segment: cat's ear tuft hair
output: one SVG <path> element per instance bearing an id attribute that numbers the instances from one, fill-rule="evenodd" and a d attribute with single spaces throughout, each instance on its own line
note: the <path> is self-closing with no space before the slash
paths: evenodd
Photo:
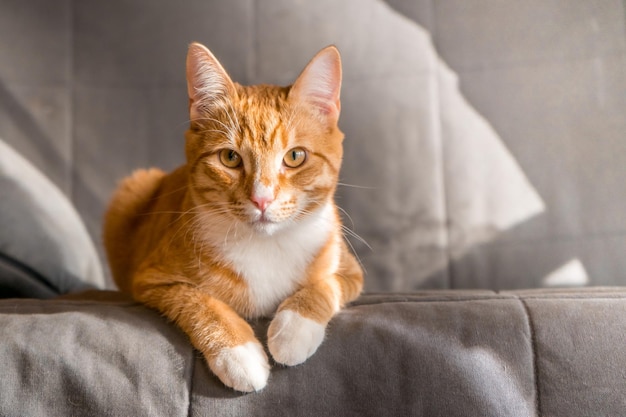
<path id="1" fill-rule="evenodd" d="M 335 124 L 339 116 L 340 108 L 340 94 L 342 74 L 341 61 L 340 55 L 336 47 L 332 46 L 328 46 L 316 54 L 314 58 L 310 61 L 292 86 L 289 96 L 294 99 L 312 105 L 319 113 L 323 118 Z"/>
<path id="2" fill-rule="evenodd" d="M 235 90 L 234 84 L 222 66 L 212 53 L 204 46 L 198 43 L 192 43 L 189 47 L 187 56 L 186 65 L 187 86 L 190 103 L 190 118 L 192 121 L 202 117 L 208 113 L 217 105 L 221 102 L 228 99 L 229 95 L 234 94 Z"/>

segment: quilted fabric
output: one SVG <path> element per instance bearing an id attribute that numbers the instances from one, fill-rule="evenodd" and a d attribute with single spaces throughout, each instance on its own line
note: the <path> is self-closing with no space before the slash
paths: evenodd
<path id="1" fill-rule="evenodd" d="M 594 289 L 565 291 L 540 290 L 504 293 L 485 291 L 437 291 L 408 294 L 365 295 L 334 318 L 320 350 L 304 364 L 291 368 L 274 365 L 268 385 L 261 393 L 241 394 L 224 387 L 208 370 L 202 357 L 192 349 L 183 333 L 155 313 L 115 293 L 101 293 L 98 300 L 0 300 L 0 368 L 0 416 L 92 415 L 175 416 L 311 416 L 330 415 L 353 416 L 570 416 L 626 415 L 625 380 L 626 289 Z M 267 320 L 253 323 L 261 340 L 267 329 Z"/>

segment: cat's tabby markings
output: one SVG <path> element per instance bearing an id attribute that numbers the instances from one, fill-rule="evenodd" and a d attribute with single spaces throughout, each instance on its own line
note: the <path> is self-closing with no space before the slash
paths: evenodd
<path id="1" fill-rule="evenodd" d="M 324 48 L 311 61 L 291 87 L 243 86 L 233 82 L 210 51 L 198 43 L 190 45 L 187 60 L 190 127 L 186 134 L 186 164 L 169 174 L 156 169 L 139 170 L 121 183 L 105 216 L 104 240 L 113 276 L 120 289 L 131 293 L 135 299 L 161 312 L 181 327 L 223 383 L 239 391 L 258 391 L 266 385 L 270 368 L 267 355 L 245 319 L 274 315 L 268 330 L 268 349 L 275 361 L 289 366 L 302 363 L 317 350 L 323 339 L 327 323 L 342 305 L 358 296 L 362 288 L 362 271 L 343 240 L 340 219 L 333 199 L 341 163 L 343 135 L 337 125 L 340 108 L 341 65 L 338 51 L 333 47 Z"/>

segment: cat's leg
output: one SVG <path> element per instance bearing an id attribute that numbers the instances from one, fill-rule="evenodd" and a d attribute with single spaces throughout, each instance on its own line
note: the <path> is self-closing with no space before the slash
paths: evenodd
<path id="1" fill-rule="evenodd" d="M 203 354 L 214 374 L 226 385 L 238 391 L 249 392 L 261 390 L 266 385 L 270 370 L 267 356 L 261 344 L 256 338 L 250 325 L 237 314 L 230 306 L 187 284 L 172 284 L 174 285 L 134 286 L 133 293 L 135 299 L 159 311 L 179 326 L 188 336 L 193 346 Z"/>
<path id="2" fill-rule="evenodd" d="M 344 304 L 355 299 L 361 293 L 363 280 L 362 271 L 354 256 L 343 246 L 341 261 L 338 271 L 325 275 L 322 270 L 311 268 L 320 275 L 310 277 L 306 285 L 282 303 L 268 329 L 268 347 L 274 359 L 279 363 L 291 366 L 302 363 L 312 355 L 323 341 L 327 324 Z"/>

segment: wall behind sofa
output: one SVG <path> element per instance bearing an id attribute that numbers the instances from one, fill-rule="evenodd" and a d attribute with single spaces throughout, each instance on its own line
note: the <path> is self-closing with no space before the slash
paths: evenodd
<path id="1" fill-rule="evenodd" d="M 626 35 L 624 3 L 620 0 L 483 1 L 439 0 L 325 0 L 313 2 L 280 0 L 184 1 L 0 0 L 0 136 L 43 170 L 76 204 L 96 242 L 100 241 L 101 215 L 116 182 L 136 168 L 155 165 L 169 170 L 183 162 L 183 133 L 187 124 L 184 61 L 187 43 L 197 39 L 211 48 L 236 81 L 243 83 L 271 82 L 289 85 L 313 54 L 328 43 L 338 44 L 345 62 L 341 127 L 346 134 L 346 154 L 338 202 L 351 216 L 345 222 L 371 246 L 351 239 L 368 273 L 367 290 L 396 291 L 423 288 L 514 288 L 558 285 L 625 284 L 626 218 Z"/>

